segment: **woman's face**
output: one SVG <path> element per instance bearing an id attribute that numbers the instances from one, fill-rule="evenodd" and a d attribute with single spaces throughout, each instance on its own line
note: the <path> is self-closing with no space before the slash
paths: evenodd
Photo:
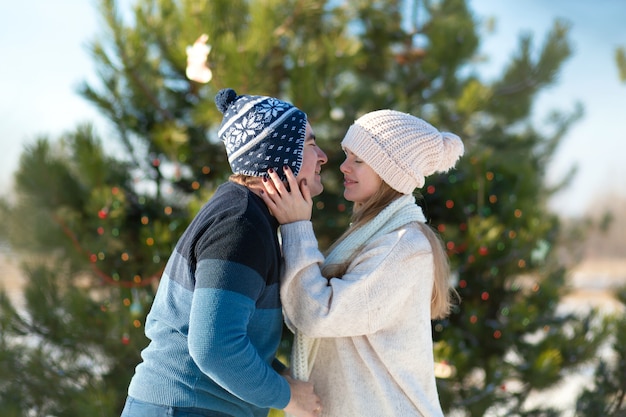
<path id="1" fill-rule="evenodd" d="M 340 167 L 340 171 L 344 174 L 344 197 L 349 201 L 356 203 L 363 203 L 370 199 L 378 190 L 382 184 L 382 180 L 373 169 L 354 154 L 349 149 L 345 148 L 346 158 Z"/>

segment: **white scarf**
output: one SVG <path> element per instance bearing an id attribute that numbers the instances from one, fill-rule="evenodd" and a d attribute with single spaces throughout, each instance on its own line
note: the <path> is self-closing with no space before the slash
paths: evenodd
<path id="1" fill-rule="evenodd" d="M 420 207 L 415 204 L 415 198 L 411 195 L 404 195 L 391 203 L 369 222 L 351 234 L 334 248 L 324 261 L 324 265 L 340 264 L 351 258 L 355 252 L 372 240 L 389 233 L 411 222 L 426 222 L 425 218 Z M 319 339 L 308 337 L 295 330 L 294 343 L 291 356 L 291 364 L 293 377 L 297 379 L 307 381 L 310 375 L 311 369 L 315 359 L 319 343 Z"/>

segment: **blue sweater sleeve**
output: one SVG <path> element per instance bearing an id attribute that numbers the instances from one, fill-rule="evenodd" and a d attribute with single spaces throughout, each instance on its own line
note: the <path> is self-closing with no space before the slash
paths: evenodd
<path id="1" fill-rule="evenodd" d="M 228 391 L 239 398 L 260 407 L 283 409 L 290 401 L 290 389 L 287 381 L 273 370 L 271 364 L 262 357 L 273 357 L 274 352 L 259 352 L 258 346 L 264 343 L 253 344 L 251 339 L 262 340 L 270 330 L 263 327 L 263 317 L 267 314 L 281 314 L 277 311 L 257 309 L 257 300 L 265 281 L 255 270 L 236 262 L 213 259 L 198 262 L 196 273 L 196 287 L 194 291 L 190 315 L 188 344 L 191 356 L 201 370 Z"/>

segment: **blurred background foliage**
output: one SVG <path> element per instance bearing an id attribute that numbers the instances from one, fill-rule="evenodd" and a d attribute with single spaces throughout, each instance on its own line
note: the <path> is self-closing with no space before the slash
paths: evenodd
<path id="1" fill-rule="evenodd" d="M 411 113 L 462 137 L 467 153 L 452 173 L 430 177 L 418 196 L 431 225 L 441 233 L 450 255 L 457 289 L 463 300 L 449 319 L 433 323 L 440 398 L 447 415 L 558 416 L 560 412 L 550 404 L 529 405 L 528 396 L 555 387 L 586 364 L 598 365 L 594 388 L 585 390 L 577 402 L 578 415 L 625 415 L 625 383 L 624 320 L 591 312 L 582 316 L 556 311 L 560 300 L 567 292 L 567 268 L 556 250 L 567 246 L 570 256 L 587 227 L 565 228 L 546 206 L 547 199 L 576 173 L 569 173 L 557 188 L 545 186 L 546 168 L 564 135 L 583 113 L 574 102 L 566 109 L 554 109 L 546 126 L 534 126 L 530 117 L 537 94 L 556 81 L 561 67 L 571 54 L 567 23 L 557 20 L 548 34 L 521 36 L 503 73 L 486 81 L 475 70 L 484 24 L 464 0 L 350 1 L 292 0 L 135 0 L 129 10 L 113 0 L 100 0 L 101 34 L 89 44 L 100 80 L 80 86 L 81 95 L 107 119 L 111 129 L 104 136 L 85 124 L 58 138 L 42 137 L 24 150 L 15 179 L 16 199 L 0 201 L 0 235 L 22 259 L 27 282 L 23 306 L 16 306 L 4 293 L 0 294 L 0 406 L 5 416 L 118 416 L 141 349 L 147 344 L 142 327 L 167 258 L 184 228 L 230 172 L 225 152 L 215 133 L 222 118 L 212 100 L 220 88 L 232 87 L 240 94 L 275 95 L 304 109 L 330 162 L 323 169 L 325 193 L 315 200 L 314 225 L 323 249 L 347 226 L 350 207 L 342 196 L 340 140 L 352 121 L 365 112 L 386 107 Z M 208 34 L 210 83 L 193 82 L 186 77 L 186 51 L 202 34 Z M 597 360 L 600 348 L 612 342 L 616 353 L 614 361 Z M 287 330 L 279 354 L 286 359 L 292 341 Z"/>

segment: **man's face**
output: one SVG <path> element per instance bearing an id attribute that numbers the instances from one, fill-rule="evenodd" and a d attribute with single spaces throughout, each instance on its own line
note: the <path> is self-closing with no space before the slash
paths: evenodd
<path id="1" fill-rule="evenodd" d="M 328 162 L 327 155 L 319 148 L 316 142 L 316 138 L 308 121 L 306 126 L 305 141 L 303 151 L 303 159 L 301 167 L 296 178 L 299 182 L 305 178 L 312 197 L 313 196 L 317 196 L 323 191 L 323 187 L 320 174 L 322 165 Z"/>

